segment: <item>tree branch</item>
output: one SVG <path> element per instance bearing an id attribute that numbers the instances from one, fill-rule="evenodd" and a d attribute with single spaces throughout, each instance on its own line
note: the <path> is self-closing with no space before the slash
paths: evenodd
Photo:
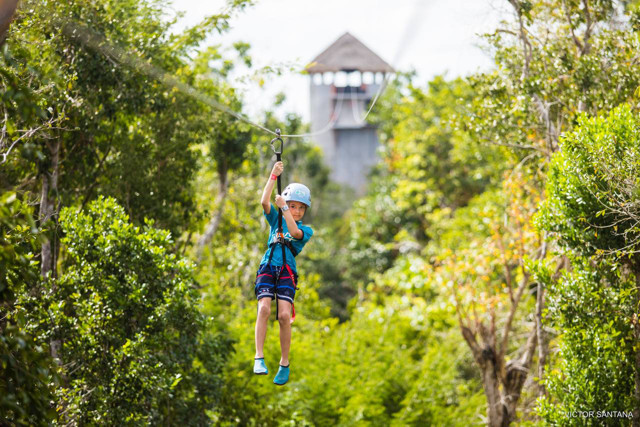
<path id="1" fill-rule="evenodd" d="M 501 346 L 498 352 L 499 358 L 504 357 L 507 348 L 509 335 L 513 319 L 521 298 L 528 283 L 529 279 L 529 273 L 525 271 L 524 275 L 518 287 L 514 303 L 512 303 L 510 312 L 508 316 L 507 321 L 503 329 L 503 335 L 502 339 Z"/>
<path id="2" fill-rule="evenodd" d="M 208 224 L 204 233 L 199 240 L 197 244 L 197 259 L 199 263 L 201 261 L 204 248 L 211 241 L 219 226 L 221 221 L 229 185 L 228 172 L 226 168 L 222 168 L 220 172 L 220 191 L 217 197 L 217 202 L 218 208 L 215 215 Z"/>
<path id="3" fill-rule="evenodd" d="M 583 43 L 583 49 L 581 50 L 581 54 L 584 55 L 589 53 L 590 49 L 589 39 L 590 39 L 594 24 L 591 18 L 591 14 L 589 8 L 588 0 L 583 0 L 582 2 L 584 7 L 585 13 L 586 26 Z"/>
<path id="4" fill-rule="evenodd" d="M 12 150 L 17 143 L 24 139 L 30 138 L 42 129 L 53 122 L 53 119 L 50 119 L 47 123 L 32 129 L 27 130 L 24 134 L 15 140 L 11 145 L 6 153 L 2 153 L 3 158 L 0 164 L 2 164 L 6 162 L 9 155 Z M 3 138 L 4 136 L 4 127 L 3 129 Z"/>
<path id="5" fill-rule="evenodd" d="M 581 52 L 582 52 L 583 48 L 584 48 L 582 44 L 580 42 L 575 34 L 573 22 L 571 18 L 571 14 L 567 5 L 566 0 L 562 1 L 564 11 L 568 21 L 570 30 L 574 43 Z"/>

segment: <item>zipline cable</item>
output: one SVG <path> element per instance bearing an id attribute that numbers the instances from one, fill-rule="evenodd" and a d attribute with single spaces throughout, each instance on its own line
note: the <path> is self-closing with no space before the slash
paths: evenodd
<path id="1" fill-rule="evenodd" d="M 246 123 L 272 135 L 279 137 L 299 138 L 316 136 L 330 130 L 339 116 L 342 109 L 342 103 L 338 103 L 338 108 L 332 115 L 328 123 L 318 131 L 303 134 L 287 135 L 282 135 L 275 132 L 220 103 L 212 97 L 202 93 L 191 86 L 179 80 L 172 75 L 144 60 L 134 55 L 127 53 L 122 49 L 108 42 L 105 37 L 82 26 L 66 23 L 61 27 L 64 34 L 90 48 L 100 52 L 107 57 L 115 60 L 158 80 L 166 86 L 173 87 L 197 100 L 232 116 Z"/>
<path id="2" fill-rule="evenodd" d="M 176 88 L 189 96 L 213 107 L 272 135 L 276 135 L 275 132 L 259 124 L 252 121 L 243 115 L 236 112 L 216 100 L 212 97 L 201 93 L 191 86 L 179 80 L 172 75 L 134 55 L 129 54 L 108 42 L 101 34 L 97 34 L 82 26 L 66 23 L 61 27 L 64 34 L 95 50 L 100 52 L 107 57 L 115 60 L 158 80 L 165 85 Z"/>
<path id="3" fill-rule="evenodd" d="M 134 55 L 127 53 L 122 49 L 108 42 L 104 36 L 79 25 L 72 25 L 68 22 L 61 25 L 64 34 L 95 50 L 100 52 L 104 55 L 158 80 L 165 85 L 172 87 L 208 105 L 232 116 L 254 127 L 277 137 L 302 138 L 316 136 L 324 133 L 331 129 L 338 118 L 344 101 L 340 102 L 338 111 L 333 113 L 328 123 L 318 131 L 301 134 L 279 134 L 275 132 L 222 104 L 210 96 L 204 94 L 156 66 Z M 397 63 L 401 53 L 408 44 L 404 42 L 411 33 L 415 32 L 418 25 L 409 25 L 406 29 L 393 63 Z M 385 77 L 376 94 L 367 112 L 361 120 L 362 123 L 369 115 L 386 86 L 390 73 L 385 73 Z M 420 0 L 416 0 L 416 5 L 420 10 L 425 4 Z M 420 13 L 411 15 L 414 21 L 420 17 Z"/>
<path id="4" fill-rule="evenodd" d="M 409 14 L 410 18 L 408 23 L 405 27 L 405 31 L 401 38 L 392 61 L 392 68 L 399 63 L 407 48 L 410 44 L 410 40 L 414 38 L 414 36 L 420 29 L 421 18 L 426 9 L 427 2 L 422 0 L 415 0 L 413 13 Z M 367 111 L 361 119 L 355 118 L 355 112 L 353 112 L 354 118 L 358 124 L 363 124 L 372 110 L 379 98 L 386 89 L 391 73 L 384 73 L 384 77 L 382 82 Z M 353 103 L 354 101 L 352 92 L 351 97 Z"/>

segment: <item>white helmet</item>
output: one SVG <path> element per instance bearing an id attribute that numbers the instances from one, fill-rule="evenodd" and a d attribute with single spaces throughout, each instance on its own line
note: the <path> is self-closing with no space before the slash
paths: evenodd
<path id="1" fill-rule="evenodd" d="M 296 201 L 304 204 L 308 207 L 310 207 L 311 201 L 311 197 L 309 188 L 302 184 L 298 183 L 290 183 L 284 190 L 282 194 L 283 197 L 286 202 L 291 201 Z"/>

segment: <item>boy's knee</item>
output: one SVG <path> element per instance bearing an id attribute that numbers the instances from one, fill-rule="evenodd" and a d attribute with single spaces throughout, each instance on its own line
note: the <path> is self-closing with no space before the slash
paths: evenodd
<path id="1" fill-rule="evenodd" d="M 264 303 L 261 302 L 264 301 L 270 302 L 268 298 L 264 298 L 260 300 L 258 310 L 258 315 L 261 317 L 269 317 L 271 309 L 270 304 Z"/>
<path id="2" fill-rule="evenodd" d="M 280 323 L 283 323 L 288 325 L 290 323 L 291 315 L 289 312 L 285 311 L 282 311 L 278 313 L 278 319 Z"/>

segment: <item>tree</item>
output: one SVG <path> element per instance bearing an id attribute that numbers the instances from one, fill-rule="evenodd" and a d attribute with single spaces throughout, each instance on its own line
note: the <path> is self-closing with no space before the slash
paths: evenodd
<path id="1" fill-rule="evenodd" d="M 494 147 L 471 143 L 468 133 L 463 130 L 457 119 L 463 120 L 469 103 L 473 100 L 476 94 L 466 81 L 461 79 L 446 81 L 443 76 L 436 76 L 424 90 L 409 84 L 407 95 L 400 98 L 391 108 L 391 121 L 393 125 L 386 141 L 386 165 L 391 173 L 399 178 L 392 193 L 393 200 L 402 210 L 415 215 L 423 233 L 427 233 L 433 222 L 432 216 L 438 218 L 434 211 L 451 211 L 466 204 L 474 196 L 480 193 L 489 185 L 497 183 L 505 166 L 504 153 Z M 421 237 L 420 231 L 415 231 L 416 237 Z"/>
<path id="2" fill-rule="evenodd" d="M 230 174 L 240 168 L 242 164 L 250 154 L 249 145 L 257 139 L 253 134 L 251 127 L 226 113 L 205 105 L 197 120 L 198 126 L 197 132 L 206 133 L 204 167 L 212 167 L 217 174 L 219 183 L 215 203 L 216 211 L 207 224 L 204 232 L 198 240 L 196 256 L 199 263 L 202 259 L 203 250 L 211 241 L 218 229 L 222 219 L 225 203 L 230 185 Z M 197 82 L 199 90 L 212 96 L 217 96 L 223 83 L 212 78 L 221 71 L 211 67 L 214 61 L 221 60 L 223 56 L 214 48 L 209 48 L 200 54 L 196 59 L 194 66 L 194 71 L 200 78 Z M 239 110 L 242 105 L 235 97 L 233 88 L 225 86 L 230 110 Z M 225 65 L 221 67 L 224 76 L 233 68 L 226 60 Z M 239 49 L 243 58 L 247 58 L 248 46 L 240 45 Z"/>
<path id="3" fill-rule="evenodd" d="M 639 83 L 637 73 L 633 72 L 637 60 L 635 52 L 637 25 L 633 14 L 626 11 L 620 2 L 564 1 L 560 4 L 538 1 L 509 0 L 514 12 L 514 19 L 501 25 L 488 39 L 494 52 L 497 67 L 494 71 L 470 77 L 470 83 L 476 95 L 461 126 L 479 143 L 509 148 L 508 154 L 513 170 L 524 170 L 540 192 L 544 185 L 548 161 L 557 149 L 560 135 L 573 129 L 580 112 L 598 113 L 630 100 Z M 544 378 L 549 341 L 544 327 L 545 281 L 536 278 L 536 303 L 534 315 L 538 353 L 538 378 Z M 561 255 L 550 261 L 538 255 L 545 253 L 551 254 L 544 231 L 537 247 L 529 251 L 529 258 L 540 260 L 532 265 L 528 274 L 557 277 L 555 269 L 569 265 Z M 538 394 L 545 395 L 545 387 L 538 387 Z"/>
<path id="4" fill-rule="evenodd" d="M 549 231 L 556 237 L 561 249 L 574 259 L 575 271 L 566 274 L 558 283 L 552 282 L 552 317 L 565 332 L 561 342 L 564 358 L 559 363 L 561 371 L 549 377 L 552 397 L 543 402 L 541 411 L 547 420 L 559 420 L 559 413 L 593 406 L 603 410 L 627 410 L 632 406 L 635 425 L 640 415 L 640 328 L 637 311 L 640 300 L 640 237 L 637 184 L 640 173 L 637 159 L 640 154 L 640 119 L 637 112 L 623 105 L 606 114 L 591 118 L 585 115 L 579 117 L 577 129 L 559 141 L 561 150 L 555 154 L 550 168 L 547 188 L 548 196 L 538 218 L 539 227 Z"/>
<path id="5" fill-rule="evenodd" d="M 82 424 L 100 421 L 115 425 L 125 422 L 200 425 L 209 421 L 206 411 L 215 408 L 220 396 L 221 368 L 231 349 L 230 341 L 222 334 L 217 334 L 206 317 L 198 311 L 196 284 L 192 276 L 190 262 L 171 253 L 173 244 L 167 231 L 155 229 L 149 220 L 143 228 L 132 224 L 122 208 L 112 199 L 100 199 L 88 205 L 85 212 L 78 213 L 76 209 L 66 208 L 61 212 L 60 225 L 65 236 L 62 240 L 63 269 L 58 279 L 44 282 L 42 295 L 25 295 L 21 298 L 28 321 L 27 329 L 42 341 L 55 340 L 60 342 L 59 356 L 63 385 L 55 391 L 61 422 Z"/>
<path id="6" fill-rule="evenodd" d="M 24 331 L 27 312 L 16 301 L 19 295 L 36 290 L 39 279 L 37 264 L 34 260 L 37 240 L 36 230 L 29 207 L 12 192 L 6 192 L 0 196 L 0 379 L 0 423 L 10 425 L 47 425 L 55 419 L 55 409 L 49 405 L 53 395 L 53 388 L 59 381 L 53 361 L 48 353 L 48 349 Z"/>
<path id="7" fill-rule="evenodd" d="M 582 112 L 595 114 L 630 100 L 640 80 L 634 70 L 637 65 L 635 34 L 638 30 L 634 13 L 626 12 L 621 1 L 566 0 L 551 2 L 523 0 L 509 0 L 514 12 L 514 19 L 501 25 L 494 33 L 486 36 L 493 51 L 497 70 L 471 77 L 470 82 L 476 93 L 465 127 L 478 142 L 513 148 L 512 155 L 515 162 L 536 159 L 548 160 L 558 146 L 558 136 L 574 127 L 577 116 Z"/>
<path id="8" fill-rule="evenodd" d="M 379 126 L 382 142 L 382 163 L 372 172 L 368 194 L 353 205 L 344 221 L 331 233 L 336 241 L 325 258 L 333 261 L 325 270 L 338 269 L 329 289 L 338 303 L 341 318 L 347 318 L 345 311 L 348 299 L 357 293 L 360 299 L 364 298 L 366 285 L 373 276 L 389 269 L 397 258 L 404 254 L 419 252 L 438 238 L 438 224 L 458 208 L 464 206 L 476 195 L 498 182 L 506 165 L 500 147 L 474 145 L 467 134 L 459 125 L 458 118 L 464 116 L 467 104 L 474 96 L 472 89 L 461 79 L 447 81 L 441 76 L 436 77 L 425 89 L 414 86 L 410 76 L 403 76 L 391 85 L 381 102 L 373 121 Z"/>
<path id="9" fill-rule="evenodd" d="M 225 30 L 231 11 L 205 18 L 201 24 L 178 35 L 170 34 L 171 21 L 163 18 L 163 0 L 94 2 L 78 0 L 71 2 L 23 2 L 16 21 L 10 30 L 7 44 L 13 58 L 3 66 L 5 76 L 15 75 L 14 80 L 4 80 L 6 87 L 20 85 L 37 94 L 36 105 L 51 123 L 40 135 L 29 134 L 13 151 L 21 156 L 12 160 L 5 186 L 15 186 L 40 196 L 39 221 L 44 224 L 51 219 L 50 233 L 42 245 L 42 275 L 55 277 L 56 255 L 59 248 L 56 221 L 59 208 L 77 203 L 83 206 L 99 194 L 117 197 L 135 221 L 141 222 L 147 217 L 176 234 L 188 228 L 197 216 L 194 207 L 194 190 L 191 184 L 197 165 L 197 154 L 191 147 L 202 141 L 200 102 L 169 83 L 167 73 L 178 75 L 172 82 L 195 83 L 196 75 L 189 66 L 189 53 L 211 32 Z M 33 115 L 12 114 L 11 103 L 2 105 L 8 137 L 15 130 L 35 128 Z M 230 10 L 242 8 L 245 2 L 234 2 Z"/>
<path id="10" fill-rule="evenodd" d="M 466 207 L 458 210 L 451 221 L 443 227 L 445 231 L 438 242 L 440 246 L 434 273 L 452 294 L 460 330 L 473 355 L 476 365 L 480 371 L 487 404 L 487 423 L 492 426 L 508 425 L 518 418 L 517 410 L 528 374 L 532 370 L 537 343 L 536 310 L 541 308 L 535 294 L 536 282 L 532 272 L 533 262 L 545 258 L 546 252 L 539 250 L 543 236 L 531 229 L 530 220 L 535 212 L 540 195 L 531 179 L 521 172 L 515 171 L 506 176 L 502 190 L 485 193 L 475 199 Z M 533 327 L 522 325 L 531 322 Z"/>

